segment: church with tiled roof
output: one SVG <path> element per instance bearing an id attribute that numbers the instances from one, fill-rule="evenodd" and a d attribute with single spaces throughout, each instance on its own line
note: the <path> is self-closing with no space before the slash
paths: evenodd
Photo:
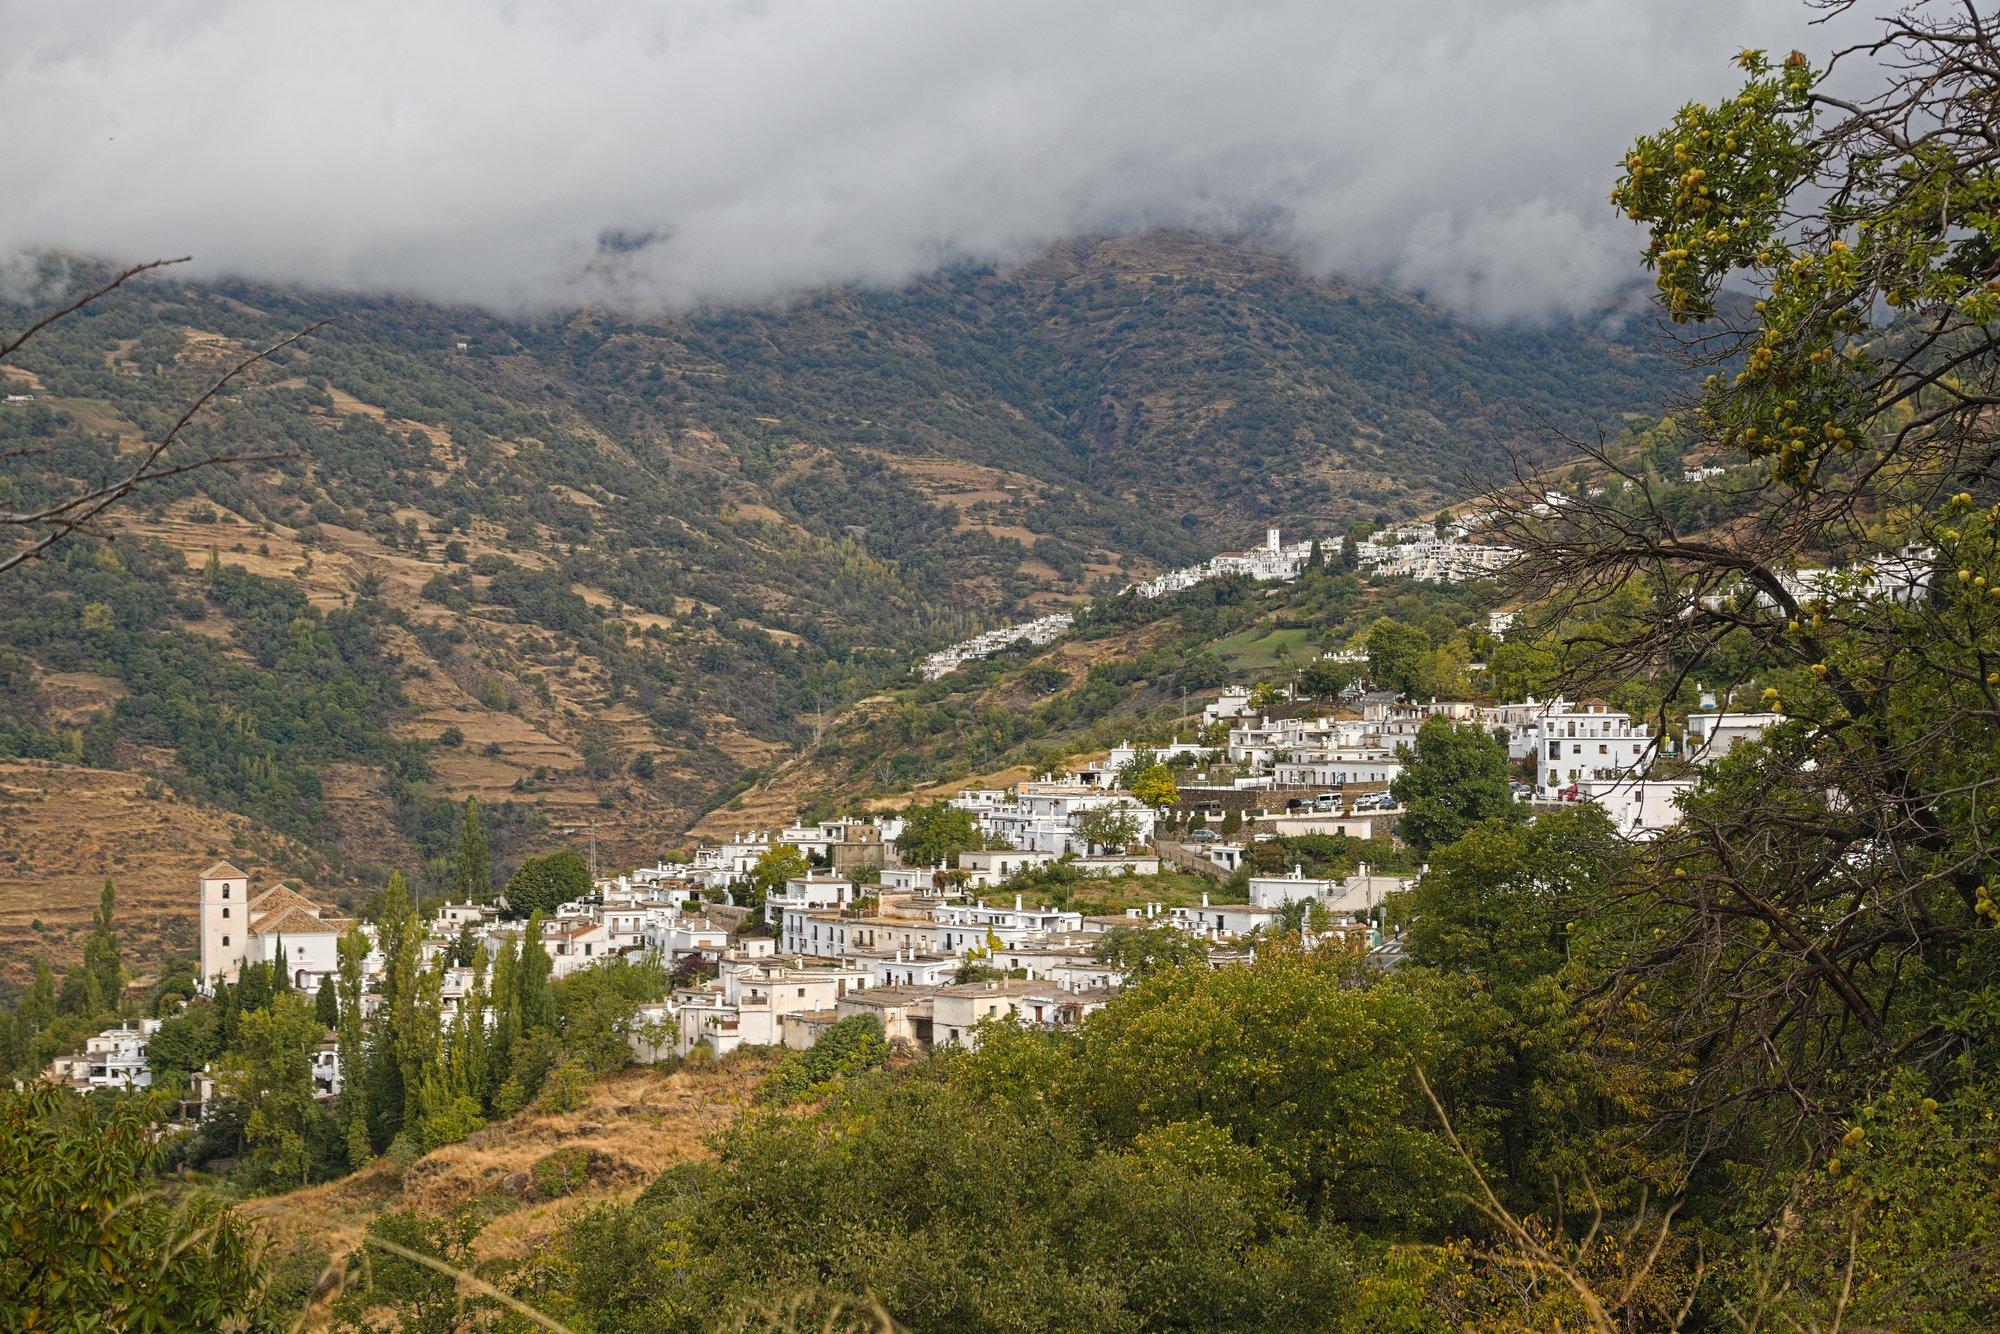
<path id="1" fill-rule="evenodd" d="M 285 884 L 253 892 L 248 873 L 226 861 L 217 863 L 199 874 L 201 980 L 204 991 L 219 983 L 235 983 L 245 963 L 280 963 L 292 984 L 304 990 L 316 990 L 322 977 L 337 970 L 337 941 L 355 922 Z"/>

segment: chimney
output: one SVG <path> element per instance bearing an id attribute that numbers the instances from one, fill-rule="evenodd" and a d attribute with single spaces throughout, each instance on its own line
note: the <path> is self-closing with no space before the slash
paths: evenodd
<path id="1" fill-rule="evenodd" d="M 1201 895 L 1201 905 L 1203 908 L 1210 906 L 1209 893 L 1205 889 Z"/>

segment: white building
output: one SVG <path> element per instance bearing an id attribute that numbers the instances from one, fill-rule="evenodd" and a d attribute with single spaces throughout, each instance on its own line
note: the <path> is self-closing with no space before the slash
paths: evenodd
<path id="1" fill-rule="evenodd" d="M 1207 939 L 1218 939 L 1239 937 L 1269 926 L 1276 920 L 1279 911 L 1274 907 L 1264 907 L 1248 903 L 1210 904 L 1205 893 L 1201 905 L 1177 907 L 1171 910 L 1171 923 L 1183 931 Z"/>
<path id="2" fill-rule="evenodd" d="M 1620 833 L 1632 839 L 1648 839 L 1678 824 L 1684 816 L 1679 803 L 1680 796 L 1695 785 L 1692 779 L 1653 780 L 1627 779 L 1586 781 L 1579 784 L 1579 798 L 1602 807 Z"/>
<path id="3" fill-rule="evenodd" d="M 148 1060 L 150 1039 L 161 1027 L 161 1020 L 145 1017 L 134 1024 L 108 1029 L 86 1039 L 84 1051 L 80 1056 L 59 1058 L 50 1068 L 50 1076 L 80 1091 L 121 1091 L 150 1088 L 153 1082 Z"/>
<path id="4" fill-rule="evenodd" d="M 1766 732 L 1784 721 L 1784 715 L 1771 712 L 1700 712 L 1689 714 L 1687 720 L 1687 757 L 1699 763 L 1714 762 L 1729 754 L 1737 745 L 1761 739 Z"/>
<path id="5" fill-rule="evenodd" d="M 338 971 L 337 945 L 340 936 L 356 923 L 282 884 L 252 895 L 247 874 L 225 861 L 209 868 L 198 877 L 201 988 L 210 993 L 217 981 L 235 983 L 245 963 L 282 965 L 292 985 L 303 991 L 316 991 L 322 978 Z"/>
<path id="6" fill-rule="evenodd" d="M 769 894 L 766 899 L 764 913 L 766 924 L 778 925 L 785 910 L 792 908 L 816 909 L 827 908 L 843 909 L 851 905 L 856 895 L 854 883 L 845 876 L 835 872 L 811 870 L 805 876 L 789 879 L 783 890 Z"/>
<path id="7" fill-rule="evenodd" d="M 1010 849 L 970 851 L 959 853 L 959 869 L 967 874 L 967 884 L 973 888 L 992 888 L 1025 870 L 1039 869 L 1056 861 L 1056 854 L 1042 851 L 1025 851 Z"/>
<path id="8" fill-rule="evenodd" d="M 1574 711 L 1544 716 L 1537 727 L 1536 798 L 1547 801 L 1560 799 L 1565 791 L 1584 782 L 1628 779 L 1637 775 L 1654 756 L 1657 740 L 1645 726 L 1634 723 L 1628 715 L 1605 706 L 1585 704 Z"/>

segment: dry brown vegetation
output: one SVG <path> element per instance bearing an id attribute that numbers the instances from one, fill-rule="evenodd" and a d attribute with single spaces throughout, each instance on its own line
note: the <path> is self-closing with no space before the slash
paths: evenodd
<path id="1" fill-rule="evenodd" d="M 308 852 L 253 826 L 249 820 L 199 801 L 182 799 L 142 774 L 36 761 L 0 761 L 0 977 L 22 982 L 37 952 L 59 967 L 78 958 L 105 877 L 112 877 L 118 890 L 118 923 L 128 969 L 139 979 L 149 974 L 163 947 L 191 948 L 195 938 L 195 874 L 221 856 L 266 869 L 272 880 L 310 871 L 316 861 Z"/>
<path id="2" fill-rule="evenodd" d="M 385 1210 L 407 1207 L 426 1217 L 442 1217 L 468 1207 L 487 1220 L 472 1248 L 476 1267 L 504 1266 L 525 1258 L 548 1241 L 579 1208 L 631 1199 L 664 1169 L 712 1155 L 711 1138 L 735 1119 L 773 1062 L 771 1056 L 735 1055 L 708 1069 L 664 1072 L 636 1066 L 590 1086 L 584 1106 L 559 1114 L 532 1108 L 399 1169 L 386 1157 L 345 1179 L 244 1203 L 238 1210 L 253 1221 L 269 1244 L 267 1259 L 275 1265 L 294 1255 L 324 1253 L 335 1264 L 358 1247 L 369 1222 Z M 546 1198 L 536 1184 L 536 1166 L 556 1152 L 585 1150 L 590 1165 L 581 1186 L 556 1198 Z"/>

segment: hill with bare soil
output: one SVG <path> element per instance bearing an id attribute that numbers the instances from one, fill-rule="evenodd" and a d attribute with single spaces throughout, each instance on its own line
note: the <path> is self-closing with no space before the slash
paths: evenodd
<path id="1" fill-rule="evenodd" d="M 531 851 L 595 838 L 608 862 L 645 861 L 741 793 L 745 819 L 820 785 L 790 778 L 824 764 L 831 781 L 857 771 L 854 750 L 827 756 L 831 721 L 894 714 L 861 767 L 878 791 L 922 781 L 928 761 L 888 753 L 910 724 L 900 692 L 920 654 L 972 630 L 1106 593 L 1137 576 L 1247 542 L 1273 521 L 1322 533 L 1427 510 L 1459 494 L 1461 473 L 1653 405 L 1680 385 L 1677 367 L 1593 327 L 1482 329 L 1387 289 L 1314 278 L 1239 243 L 1177 234 L 1067 244 L 1014 269 L 952 269 L 895 292 L 824 291 L 777 311 L 705 311 L 654 320 L 590 313 L 513 320 L 399 300 L 328 296 L 235 284 L 139 283 L 39 336 L 12 360 L 7 383 L 32 400 L 0 406 L 7 495 L 32 500 L 117 466 L 231 362 L 322 317 L 334 323 L 235 382 L 197 422 L 187 447 L 274 457 L 162 483 L 97 533 L 0 583 L 0 756 L 121 772 L 311 850 L 313 887 L 332 896 L 365 890 L 394 866 L 433 886 L 466 796 L 488 807 L 500 874 Z M 1025 715 L 1119 667 L 1075 654 L 1141 659 L 1161 649 L 1136 627 L 1126 643 L 1062 647 L 1038 674 L 917 736 L 982 764 L 1020 739 L 990 713 Z M 79 828 L 118 829 L 125 796 L 85 785 L 69 797 Z M 0 888 L 4 921 L 46 906 L 26 878 Z M 0 304 L 0 326 L 19 327 L 31 307 Z"/>
<path id="2" fill-rule="evenodd" d="M 589 1086 L 582 1106 L 558 1113 L 532 1108 L 399 1168 L 385 1158 L 343 1179 L 244 1203 L 238 1211 L 253 1221 L 267 1243 L 267 1259 L 275 1271 L 334 1270 L 359 1246 L 369 1222 L 387 1209 L 407 1208 L 430 1220 L 463 1213 L 481 1220 L 471 1247 L 473 1268 L 482 1273 L 509 1268 L 528 1258 L 581 1208 L 630 1200 L 667 1167 L 712 1156 L 709 1139 L 736 1118 L 771 1065 L 769 1056 L 734 1056 L 709 1069 L 684 1069 L 668 1074 L 636 1066 Z M 327 1305 L 324 1295 L 307 1318 L 306 1328 L 323 1327 Z"/>

